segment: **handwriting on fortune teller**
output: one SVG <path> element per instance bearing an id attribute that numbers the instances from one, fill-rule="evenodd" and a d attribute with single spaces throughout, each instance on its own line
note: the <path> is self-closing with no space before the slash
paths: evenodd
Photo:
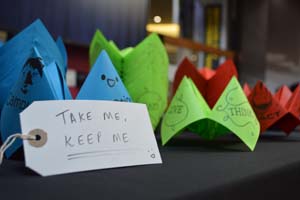
<path id="1" fill-rule="evenodd" d="M 239 127 L 243 127 L 248 125 L 252 125 L 252 123 L 251 118 L 254 117 L 254 113 L 248 105 L 248 101 L 244 100 L 240 101 L 240 99 L 235 97 L 239 95 L 234 95 L 234 93 L 239 92 L 238 88 L 236 87 L 230 90 L 229 90 L 227 94 L 226 93 L 225 103 L 226 104 L 217 106 L 216 111 L 225 113 L 225 115 L 223 119 L 225 121 L 229 120 L 234 124 Z M 241 117 L 245 117 L 245 121 L 243 118 Z"/>

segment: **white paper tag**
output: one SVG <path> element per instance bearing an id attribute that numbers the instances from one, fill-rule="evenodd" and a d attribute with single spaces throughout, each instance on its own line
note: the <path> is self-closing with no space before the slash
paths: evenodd
<path id="1" fill-rule="evenodd" d="M 62 101 L 36 101 L 20 114 L 22 131 L 23 134 L 31 133 L 42 130 L 46 133 L 46 137 L 41 138 L 45 144 L 33 145 L 31 141 L 24 141 L 24 149 L 26 166 L 37 172 L 39 175 L 45 176 L 89 170 L 139 165 L 163 163 L 158 149 L 146 106 L 142 104 L 107 101 L 69 100 Z"/>

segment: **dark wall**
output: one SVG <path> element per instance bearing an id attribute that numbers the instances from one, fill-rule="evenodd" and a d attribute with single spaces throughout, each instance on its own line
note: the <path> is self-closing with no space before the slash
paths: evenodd
<path id="1" fill-rule="evenodd" d="M 300 14 L 300 0 L 274 0 L 270 2 L 269 24 L 268 26 L 269 30 L 268 39 L 268 52 L 286 55 L 288 60 L 295 62 L 299 62 L 300 52 L 300 28 L 299 24 Z"/>
<path id="2" fill-rule="evenodd" d="M 41 18 L 50 32 L 55 37 L 60 35 L 65 39 L 75 41 L 81 43 L 88 44 L 97 28 L 101 29 L 108 38 L 114 40 L 121 47 L 132 46 L 138 43 L 147 34 L 145 29 L 148 13 L 148 0 L 62 0 L 2 0 L 0 4 L 0 28 L 18 31 L 22 29 L 37 18 Z"/>
<path id="3" fill-rule="evenodd" d="M 239 67 L 239 73 L 241 82 L 247 82 L 251 85 L 255 84 L 257 80 L 262 80 L 265 78 L 266 60 L 268 28 L 268 24 L 269 0 L 263 0 L 241 1 L 237 0 L 236 3 L 237 17 L 238 23 L 236 23 L 238 27 L 236 30 L 238 30 L 238 38 L 230 38 L 233 40 L 237 40 L 236 44 L 238 44 L 237 51 L 238 55 Z"/>
<path id="4" fill-rule="evenodd" d="M 194 14 L 194 0 L 180 0 L 180 14 L 179 12 L 180 17 L 181 35 L 183 37 L 192 39 L 193 38 L 193 34 Z"/>

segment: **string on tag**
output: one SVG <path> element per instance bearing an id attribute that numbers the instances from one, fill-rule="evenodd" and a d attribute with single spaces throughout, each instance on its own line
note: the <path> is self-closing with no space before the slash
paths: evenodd
<path id="1" fill-rule="evenodd" d="M 0 148 L 0 165 L 2 164 L 5 151 L 14 143 L 17 138 L 19 138 L 23 140 L 35 140 L 37 139 L 36 135 L 23 135 L 20 133 L 15 133 L 17 134 L 10 135 L 5 141 Z"/>

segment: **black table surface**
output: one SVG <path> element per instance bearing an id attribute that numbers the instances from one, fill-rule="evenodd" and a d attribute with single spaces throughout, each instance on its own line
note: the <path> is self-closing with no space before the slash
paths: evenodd
<path id="1" fill-rule="evenodd" d="M 260 138 L 254 152 L 250 152 L 243 143 L 233 136 L 228 136 L 212 141 L 206 141 L 197 136 L 186 133 L 172 140 L 170 144 L 160 148 L 163 164 L 120 168 L 90 171 L 49 177 L 41 177 L 30 170 L 24 167 L 24 160 L 5 160 L 0 169 L 0 199 L 17 199 L 21 200 L 28 199 L 104 199 L 244 199 L 275 199 L 300 198 L 300 132 L 295 132 L 287 137 L 281 132 L 269 132 Z"/>

